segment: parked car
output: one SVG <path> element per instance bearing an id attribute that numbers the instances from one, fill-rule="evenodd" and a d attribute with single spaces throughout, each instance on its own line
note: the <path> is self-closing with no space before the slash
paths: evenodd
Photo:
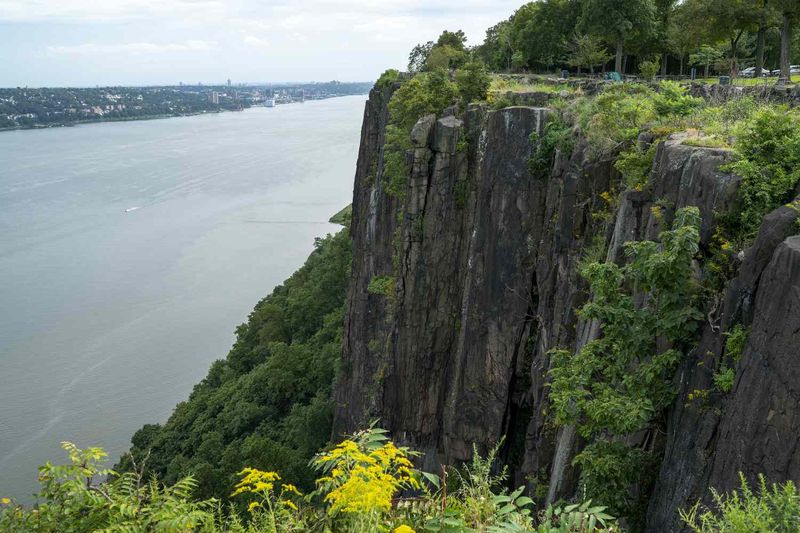
<path id="1" fill-rule="evenodd" d="M 740 76 L 746 78 L 752 78 L 755 76 L 755 72 L 756 68 L 754 67 L 749 67 L 740 71 Z M 767 69 L 762 69 L 761 76 L 766 77 L 770 75 L 770 71 Z"/>
<path id="2" fill-rule="evenodd" d="M 790 65 L 790 75 L 800 75 L 800 65 Z M 772 77 L 773 76 L 780 76 L 781 72 L 781 70 L 780 69 L 776 69 L 771 72 Z"/>

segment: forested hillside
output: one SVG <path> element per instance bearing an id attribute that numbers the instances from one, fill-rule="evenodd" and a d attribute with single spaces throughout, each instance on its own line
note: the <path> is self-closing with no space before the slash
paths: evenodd
<path id="1" fill-rule="evenodd" d="M 310 487 L 313 478 L 307 464 L 311 456 L 329 441 L 331 434 L 332 405 L 330 394 L 341 350 L 344 299 L 351 259 L 351 248 L 347 229 L 318 241 L 305 265 L 256 305 L 247 322 L 237 328 L 235 344 L 226 358 L 212 364 L 207 377 L 196 386 L 187 401 L 180 403 L 166 424 L 146 425 L 133 436 L 131 453 L 123 459 L 118 469 L 126 470 L 144 462 L 145 470 L 170 484 L 191 473 L 198 482 L 197 497 L 228 498 L 239 471 L 245 464 L 276 470 L 302 487 Z"/>

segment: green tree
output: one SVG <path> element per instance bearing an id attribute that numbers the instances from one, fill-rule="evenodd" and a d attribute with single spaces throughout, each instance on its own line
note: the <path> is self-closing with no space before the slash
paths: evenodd
<path id="1" fill-rule="evenodd" d="M 487 92 L 491 83 L 491 78 L 486 70 L 485 65 L 480 61 L 473 60 L 467 63 L 456 71 L 455 78 L 456 85 L 462 104 L 466 105 L 472 102 L 481 101 L 486 99 Z"/>
<path id="2" fill-rule="evenodd" d="M 667 75 L 668 66 L 669 52 L 672 51 L 668 36 L 669 29 L 672 25 L 672 19 L 675 13 L 676 9 L 677 0 L 654 0 L 657 24 L 653 33 L 658 44 L 656 48 L 661 56 L 660 62 L 662 75 Z"/>
<path id="3" fill-rule="evenodd" d="M 660 65 L 660 61 L 658 57 L 653 58 L 655 59 L 649 60 L 645 60 L 641 62 L 639 66 L 639 70 L 643 78 L 648 81 L 652 81 L 655 77 L 658 71 Z"/>
<path id="4" fill-rule="evenodd" d="M 579 76 L 581 67 L 586 66 L 593 75 L 595 66 L 604 64 L 611 59 L 612 55 L 608 53 L 604 45 L 599 38 L 589 35 L 583 35 L 575 34 L 572 41 L 569 59 L 568 63 L 572 66 L 577 67 Z"/>
<path id="5" fill-rule="evenodd" d="M 773 0 L 781 15 L 780 63 L 781 77 L 791 81 L 791 74 L 790 70 L 792 41 L 793 33 L 793 25 L 800 16 L 800 3 L 796 0 Z"/>
<path id="6" fill-rule="evenodd" d="M 653 0 L 585 0 L 580 20 L 580 26 L 584 31 L 602 38 L 615 48 L 615 71 L 622 72 L 625 43 L 635 35 L 641 36 L 646 35 L 653 31 L 656 23 L 656 12 Z"/>
<path id="7" fill-rule="evenodd" d="M 761 0 L 758 18 L 758 28 L 756 40 L 755 61 L 755 65 L 754 78 L 761 78 L 764 65 L 765 54 L 766 36 L 768 28 L 768 23 L 771 13 L 769 0 Z"/>
<path id="8" fill-rule="evenodd" d="M 466 35 L 461 29 L 454 32 L 444 30 L 437 40 L 436 45 L 439 46 L 447 46 L 460 51 L 465 51 Z"/>
<path id="9" fill-rule="evenodd" d="M 686 5 L 691 14 L 692 27 L 689 29 L 701 35 L 706 43 L 715 43 L 724 39 L 728 44 L 728 64 L 731 76 L 737 76 L 739 69 L 740 46 L 747 33 L 757 31 L 760 11 L 758 3 L 754 0 L 686 0 Z"/>
<path id="10" fill-rule="evenodd" d="M 432 49 L 434 45 L 434 41 L 428 41 L 427 43 L 421 44 L 417 44 L 412 50 L 409 55 L 408 70 L 413 73 L 419 72 L 424 68 Z"/>
<path id="11" fill-rule="evenodd" d="M 489 68 L 494 71 L 510 70 L 511 55 L 513 54 L 512 43 L 510 38 L 509 21 L 503 21 L 487 29 L 484 42 L 476 48 L 477 55 L 482 58 Z"/>
<path id="12" fill-rule="evenodd" d="M 699 51 L 691 55 L 689 59 L 690 64 L 695 65 L 702 65 L 704 68 L 704 76 L 706 79 L 709 75 L 710 66 L 718 61 L 723 57 L 723 53 L 716 47 L 705 44 L 701 46 Z"/>
<path id="13" fill-rule="evenodd" d="M 432 71 L 439 69 L 445 69 L 456 68 L 462 65 L 467 59 L 467 54 L 465 46 L 466 41 L 466 37 L 463 31 L 459 30 L 455 32 L 444 30 L 435 43 L 431 46 L 426 56 L 423 70 Z M 414 55 L 413 49 L 411 54 Z"/>
<path id="14" fill-rule="evenodd" d="M 579 0 L 543 0 L 524 5 L 513 15 L 510 26 L 515 50 L 522 52 L 526 66 L 531 69 L 549 69 L 556 65 L 564 64 L 569 52 L 570 40 L 575 31 L 581 9 Z"/>
<path id="15" fill-rule="evenodd" d="M 688 54 L 700 46 L 698 35 L 686 29 L 691 25 L 689 19 L 690 15 L 684 4 L 680 4 L 676 8 L 669 20 L 669 24 L 666 30 L 666 41 L 670 51 L 679 57 L 679 75 L 683 76 L 685 63 Z"/>

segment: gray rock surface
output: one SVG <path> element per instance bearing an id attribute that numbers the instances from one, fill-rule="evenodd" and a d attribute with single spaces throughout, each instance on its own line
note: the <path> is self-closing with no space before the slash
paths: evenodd
<path id="1" fill-rule="evenodd" d="M 698 206 L 702 214 L 701 248 L 708 249 L 721 214 L 734 206 L 739 180 L 719 169 L 731 159 L 728 151 L 686 146 L 677 137 L 659 145 L 647 188 L 619 195 L 621 177 L 610 160 L 595 160 L 585 140 L 579 140 L 571 154 L 557 154 L 549 176 L 531 176 L 527 163 L 532 154 L 531 133 L 542 131 L 548 109 L 522 106 L 493 111 L 476 104 L 460 115 L 453 108 L 439 118 L 426 115 L 413 127 L 407 188 L 402 201 L 388 194 L 382 183 L 382 151 L 390 92 L 372 92 L 366 106 L 354 191 L 352 229 L 354 253 L 347 307 L 341 375 L 334 392 L 336 434 L 353 431 L 378 418 L 399 442 L 425 452 L 422 467 L 430 471 L 470 459 L 473 445 L 483 452 L 505 437 L 502 454 L 516 485 L 526 483 L 539 502 L 575 496 L 579 474 L 571 461 L 584 444 L 570 428 L 555 429 L 547 404 L 547 376 L 552 348 L 575 350 L 599 334 L 597 325 L 579 320 L 576 312 L 590 296 L 577 268 L 587 254 L 621 263 L 625 241 L 656 238 L 682 206 Z M 648 532 L 680 530 L 677 510 L 707 496 L 709 488 L 731 489 L 740 469 L 750 478 L 762 471 L 776 481 L 800 478 L 800 457 L 796 450 L 800 411 L 800 363 L 794 363 L 800 332 L 800 247 L 795 210 L 784 206 L 767 217 L 753 246 L 746 251 L 734 279 L 711 305 L 696 347 L 686 358 L 675 377 L 679 392 L 673 407 L 647 431 L 629 438 L 665 452 L 655 487 L 637 487 L 650 502 Z M 704 405 L 687 400 L 692 390 L 713 390 L 713 374 L 724 361 L 725 335 L 736 323 L 751 327 L 751 336 L 737 370 L 737 381 L 731 394 L 712 392 Z M 367 287 L 375 276 L 392 276 L 396 282 L 394 295 L 369 294 Z M 612 206 L 605 198 L 620 198 Z"/>

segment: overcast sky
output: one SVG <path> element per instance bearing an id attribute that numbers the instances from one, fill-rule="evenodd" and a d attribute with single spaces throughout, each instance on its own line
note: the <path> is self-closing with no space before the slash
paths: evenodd
<path id="1" fill-rule="evenodd" d="M 61 86 L 132 85 L 223 82 L 229 77 L 234 82 L 310 81 L 373 81 L 386 67 L 404 68 L 410 48 L 416 43 L 434 39 L 444 29 L 464 29 L 471 45 L 480 43 L 488 27 L 509 16 L 524 0 L 309 0 L 301 1 L 279 0 L 0 0 L 0 86 Z"/>

